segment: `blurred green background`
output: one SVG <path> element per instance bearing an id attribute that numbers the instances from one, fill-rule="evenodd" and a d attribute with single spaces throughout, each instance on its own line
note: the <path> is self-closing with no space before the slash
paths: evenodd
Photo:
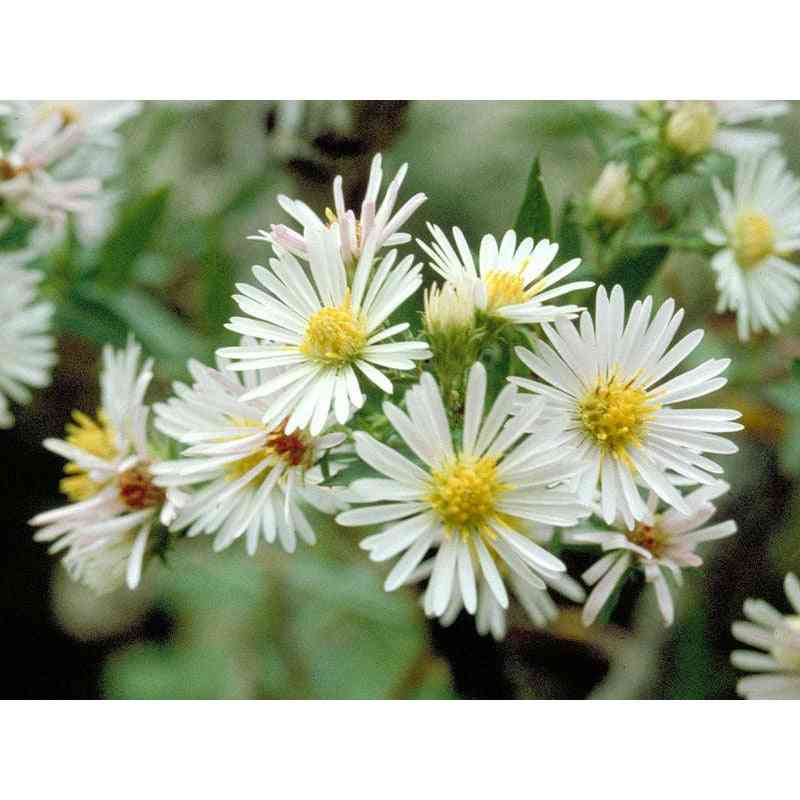
<path id="1" fill-rule="evenodd" d="M 171 380 L 184 378 L 187 357 L 211 360 L 214 348 L 234 340 L 222 326 L 232 311 L 232 285 L 269 257 L 268 245 L 245 237 L 286 218 L 275 200 L 279 193 L 302 198 L 319 212 L 331 204 L 330 183 L 341 172 L 351 204 L 363 193 L 370 160 L 380 150 L 388 178 L 406 160 L 410 167 L 400 201 L 421 190 L 430 198 L 405 229 L 426 237 L 425 222 L 460 226 L 474 245 L 485 232 L 500 235 L 514 223 L 533 157 L 540 155 L 545 186 L 554 211 L 586 192 L 603 166 L 591 139 L 613 133 L 615 123 L 589 103 L 559 102 L 322 102 L 147 103 L 144 112 L 125 126 L 125 167 L 113 188 L 120 198 L 109 231 L 88 246 L 71 237 L 46 258 L 46 291 L 59 305 L 60 361 L 52 386 L 18 414 L 17 428 L 1 432 L 6 549 L 1 586 L 15 660 L 7 697 L 216 698 L 296 698 L 606 697 L 733 698 L 737 672 L 728 663 L 731 627 L 746 596 L 760 596 L 783 608 L 780 584 L 786 570 L 800 570 L 800 391 L 785 374 L 785 363 L 800 356 L 799 320 L 780 335 L 738 344 L 731 318 L 711 315 L 717 297 L 708 264 L 696 256 L 671 256 L 651 290 L 686 307 L 685 331 L 702 324 L 709 331 L 697 358 L 731 356 L 730 386 L 718 394 L 716 405 L 741 409 L 747 429 L 737 440 L 741 452 L 724 463 L 732 491 L 720 515 L 737 519 L 739 534 L 706 550 L 707 568 L 688 575 L 674 628 L 663 630 L 652 600 L 636 582 L 627 585 L 610 625 L 584 630 L 573 606 L 546 633 L 533 629 L 519 610 L 512 610 L 510 634 L 502 644 L 478 636 L 469 617 L 446 630 L 425 621 L 414 589 L 387 595 L 381 588 L 385 567 L 370 563 L 357 548 L 358 534 L 316 516 L 319 545 L 288 556 L 275 547 L 248 559 L 242 544 L 214 556 L 209 540 L 185 542 L 163 564 L 152 564 L 140 591 L 100 598 L 69 582 L 59 564 L 33 543 L 25 519 L 56 504 L 61 462 L 39 446 L 43 436 L 60 435 L 71 407 L 91 411 L 97 404 L 97 355 L 103 342 L 122 344 L 131 329 L 158 362 L 151 401 L 167 395 Z M 783 135 L 790 168 L 800 173 L 800 107 L 774 126 Z M 700 191 L 690 180 L 673 188 L 677 206 Z M 573 575 L 587 564 L 577 555 L 566 558 Z"/>

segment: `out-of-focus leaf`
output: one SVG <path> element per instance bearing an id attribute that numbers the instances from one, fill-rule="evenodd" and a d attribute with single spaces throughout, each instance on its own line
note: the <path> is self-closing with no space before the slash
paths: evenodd
<path id="1" fill-rule="evenodd" d="M 217 217 L 208 223 L 207 238 L 207 251 L 202 269 L 204 301 L 204 326 L 209 335 L 218 336 L 223 326 L 229 319 L 234 309 L 234 305 L 231 296 L 235 289 L 233 282 L 234 267 L 230 257 L 226 254 L 221 242 L 221 229 Z"/>
<path id="2" fill-rule="evenodd" d="M 32 221 L 17 218 L 4 230 L 0 234 L 0 251 L 14 250 L 19 249 L 25 246 L 29 235 L 34 228 L 36 223 Z"/>
<path id="3" fill-rule="evenodd" d="M 792 419 L 788 426 L 779 452 L 779 456 L 782 468 L 789 475 L 795 477 L 800 476 L 800 416 Z"/>
<path id="4" fill-rule="evenodd" d="M 793 377 L 796 383 L 800 383 L 800 359 L 794 359 L 792 364 L 791 371 Z"/>
<path id="5" fill-rule="evenodd" d="M 769 401 L 782 411 L 788 414 L 800 416 L 800 391 L 797 384 L 794 380 L 777 383 L 766 386 L 764 391 Z"/>
<path id="6" fill-rule="evenodd" d="M 662 246 L 654 246 L 629 254 L 625 253 L 616 260 L 602 279 L 603 285 L 609 290 L 615 285 L 620 284 L 625 292 L 627 303 L 631 302 L 642 295 L 669 253 L 669 248 Z"/>
<path id="7" fill-rule="evenodd" d="M 106 286 L 118 287 L 127 283 L 137 258 L 144 252 L 155 233 L 164 215 L 169 197 L 169 188 L 163 187 L 140 198 L 124 208 L 116 225 L 99 251 L 96 271 L 99 282 Z"/>
<path id="8" fill-rule="evenodd" d="M 160 254 L 151 252 L 144 252 L 136 261 L 133 267 L 133 278 L 136 283 L 156 288 L 164 286 L 171 280 L 175 273 L 175 262 Z"/>
<path id="9" fill-rule="evenodd" d="M 514 225 L 517 236 L 522 238 L 530 236 L 535 240 L 544 239 L 552 239 L 552 223 L 550 205 L 546 195 L 541 173 L 539 156 L 534 161 L 529 176 L 525 196 Z"/>
<path id="10" fill-rule="evenodd" d="M 55 323 L 56 329 L 87 338 L 99 345 L 110 344 L 117 347 L 124 346 L 127 334 L 127 327 L 124 321 L 103 305 L 83 296 L 78 300 L 71 298 L 56 305 Z"/>
<path id="11" fill-rule="evenodd" d="M 135 288 L 130 288 L 114 291 L 89 285 L 81 285 L 76 291 L 81 303 L 87 302 L 104 308 L 131 330 L 149 352 L 158 358 L 171 361 L 172 372 L 180 369 L 186 360 L 192 357 L 203 359 L 209 356 L 209 345 L 203 338 L 199 337 L 175 314 L 166 308 L 156 299 L 146 292 Z"/>
<path id="12" fill-rule="evenodd" d="M 244 181 L 220 210 L 219 216 L 223 218 L 247 209 L 253 205 L 258 199 L 263 194 L 268 190 L 271 181 L 276 175 L 276 164 L 268 160 L 262 169 L 254 175 Z"/>
<path id="13" fill-rule="evenodd" d="M 559 245 L 559 254 L 560 260 L 565 261 L 581 257 L 582 250 L 581 229 L 577 216 L 577 210 L 572 200 L 568 199 L 563 209 L 556 239 Z"/>

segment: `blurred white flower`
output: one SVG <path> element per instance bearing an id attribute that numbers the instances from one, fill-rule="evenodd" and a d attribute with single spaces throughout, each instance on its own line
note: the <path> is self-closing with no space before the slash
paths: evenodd
<path id="1" fill-rule="evenodd" d="M 747 155 L 737 161 L 733 193 L 726 190 L 716 178 L 714 188 L 719 206 L 719 226 L 705 230 L 705 238 L 711 243 L 722 248 L 713 256 L 711 264 L 717 276 L 717 288 L 720 293 L 717 311 L 736 311 L 739 339 L 747 341 L 751 332 L 758 332 L 765 329 L 775 334 L 800 302 L 800 267 L 787 261 L 787 257 L 800 248 L 800 181 L 786 169 L 786 161 L 780 154 L 773 152 L 765 155 Z"/>
<path id="2" fill-rule="evenodd" d="M 40 272 L 27 269 L 23 266 L 34 254 L 26 252 L 0 255 L 0 360 L 0 428 L 9 428 L 15 423 L 9 407 L 9 400 L 22 404 L 30 402 L 32 396 L 30 388 L 42 388 L 50 384 L 52 367 L 57 361 L 54 338 L 50 333 L 50 323 L 54 308 L 52 304 L 39 299 L 37 287 L 43 276 Z"/>
<path id="3" fill-rule="evenodd" d="M 574 305 L 547 305 L 548 301 L 572 291 L 593 287 L 592 281 L 578 281 L 551 288 L 575 270 L 582 263 L 579 258 L 573 259 L 542 277 L 556 256 L 559 246 L 546 240 L 540 240 L 535 247 L 532 237 L 524 238 L 518 246 L 514 230 L 507 231 L 499 245 L 494 237 L 488 234 L 482 238 L 477 269 L 465 237 L 459 228 L 453 228 L 453 236 L 458 252 L 452 246 L 439 226 L 429 224 L 428 228 L 435 239 L 430 246 L 417 239 L 418 244 L 431 258 L 431 266 L 448 282 L 472 289 L 476 306 L 489 316 L 517 323 L 529 324 L 576 316 L 583 309 Z"/>
<path id="4" fill-rule="evenodd" d="M 336 432 L 316 437 L 300 431 L 288 433 L 283 422 L 268 427 L 261 421 L 270 405 L 263 400 L 244 400 L 247 391 L 282 373 L 282 368 L 244 372 L 243 383 L 237 375 L 224 371 L 225 363 L 217 370 L 193 361 L 188 364 L 195 383 L 190 387 L 179 383 L 174 386 L 177 397 L 155 405 L 156 428 L 186 446 L 178 460 L 164 461 L 152 467 L 156 483 L 166 488 L 178 487 L 191 493 L 172 524 L 172 530 L 189 530 L 187 535 L 216 534 L 214 549 L 219 552 L 244 535 L 248 554 L 254 554 L 260 538 L 271 544 L 277 539 L 287 552 L 295 551 L 298 536 L 310 545 L 316 543 L 314 532 L 299 503 L 304 501 L 326 513 L 334 513 L 344 507 L 340 491 L 318 485 L 324 478 L 318 463 L 325 452 L 341 444 L 346 435 Z"/>
<path id="5" fill-rule="evenodd" d="M 326 220 L 322 219 L 303 202 L 280 195 L 278 201 L 282 208 L 302 226 L 302 232 L 298 232 L 284 225 L 273 225 L 270 233 L 263 231 L 249 239 L 272 241 L 291 253 L 304 259 L 309 257 L 308 233 L 322 228 L 336 226 L 341 257 L 346 266 L 358 260 L 371 240 L 374 253 L 385 247 L 395 247 L 409 242 L 411 236 L 398 231 L 427 198 L 420 192 L 409 199 L 395 214 L 394 209 L 400 189 L 407 171 L 407 164 L 403 165 L 389 185 L 382 203 L 378 207 L 378 197 L 383 180 L 382 157 L 378 153 L 372 161 L 367 189 L 361 208 L 360 216 L 356 217 L 355 212 L 345 207 L 341 176 L 336 177 L 333 184 L 334 210 L 326 209 Z"/>
<path id="6" fill-rule="evenodd" d="M 714 484 L 701 487 L 683 497 L 689 511 L 688 515 L 681 514 L 672 508 L 656 514 L 659 498 L 654 492 L 649 493 L 646 517 L 637 523 L 632 530 L 628 529 L 622 517 L 617 517 L 615 530 L 567 531 L 563 532 L 563 542 L 570 544 L 598 544 L 608 553 L 587 570 L 582 576 L 587 585 L 594 587 L 584 606 L 583 621 L 585 625 L 591 625 L 612 594 L 631 568 L 641 568 L 647 582 L 653 585 L 661 614 L 666 625 L 671 625 L 674 619 L 674 604 L 663 570 L 668 570 L 678 584 L 682 583 L 682 568 L 699 567 L 704 563 L 695 550 L 699 544 L 733 535 L 737 531 L 736 523 L 731 520 L 710 525 L 705 525 L 716 512 L 713 501 L 728 491 L 729 486 L 721 481 Z"/>
<path id="7" fill-rule="evenodd" d="M 152 361 L 148 359 L 140 369 L 141 347 L 130 339 L 125 350 L 115 351 L 109 347 L 104 348 L 101 378 L 101 407 L 94 419 L 79 411 L 73 411 L 73 422 L 68 424 L 66 439 L 45 439 L 44 447 L 68 460 L 60 487 L 71 501 L 69 505 L 36 515 L 29 523 L 40 528 L 33 537 L 38 541 L 53 542 L 50 553 L 66 551 L 63 562 L 72 577 L 102 594 L 125 584 L 132 590 L 138 586 L 144 563 L 150 554 L 149 541 L 152 526 L 158 519 L 165 524 L 171 522 L 180 493 L 167 493 L 153 482 L 151 468 L 156 459 L 147 437 L 148 406 L 142 401 L 152 376 Z"/>
<path id="8" fill-rule="evenodd" d="M 536 353 L 518 346 L 517 355 L 532 371 L 537 379 L 512 377 L 508 380 L 537 396 L 537 411 L 539 398 L 547 399 L 546 415 L 567 415 L 567 435 L 562 446 L 588 467 L 579 480 L 579 498 L 588 505 L 600 485 L 602 518 L 610 525 L 619 512 L 629 529 L 649 516 L 636 484 L 646 486 L 684 515 L 691 510 L 670 479 L 668 470 L 701 484 L 712 484 L 723 469 L 701 453 L 728 454 L 736 452 L 738 447 L 716 433 L 740 430 L 739 412 L 714 409 L 675 409 L 670 406 L 703 396 L 721 388 L 727 381 L 719 376 L 730 363 L 729 359 L 713 359 L 661 383 L 698 346 L 705 332 L 696 329 L 670 348 L 684 315 L 669 298 L 652 318 L 653 297 L 634 302 L 626 323 L 623 289 L 616 285 L 609 298 L 603 286 L 597 291 L 594 322 L 588 310 L 582 314 L 578 330 L 573 323 L 563 319 L 541 326 L 549 344 L 543 339 L 536 344 Z M 522 402 L 516 412 L 524 416 L 527 412 Z"/>
<path id="9" fill-rule="evenodd" d="M 388 338 L 409 328 L 408 322 L 382 328 L 388 317 L 419 288 L 421 265 L 415 265 L 410 255 L 395 265 L 397 250 L 390 251 L 378 264 L 372 244 L 363 250 L 350 283 L 338 245 L 337 225 L 330 230 L 320 228 L 307 231 L 308 258 L 312 281 L 294 256 L 277 245 L 268 270 L 256 265 L 252 273 L 268 292 L 240 282 L 235 300 L 247 317 L 233 317 L 226 327 L 244 336 L 254 336 L 262 342 L 219 349 L 219 356 L 236 360 L 227 368 L 243 371 L 291 367 L 248 389 L 242 399 L 246 402 L 260 398 L 269 398 L 263 409 L 263 421 L 270 429 L 285 421 L 287 435 L 307 427 L 314 436 L 322 430 L 333 407 L 337 421 L 345 424 L 354 409 L 361 408 L 364 399 L 356 372 L 356 368 L 382 391 L 392 393 L 392 383 L 378 367 L 388 370 L 413 370 L 416 361 L 431 356 L 426 343 L 413 341 L 384 342 Z"/>
<path id="10" fill-rule="evenodd" d="M 384 414 L 423 468 L 361 430 L 354 434 L 358 456 L 386 478 L 356 480 L 351 487 L 353 502 L 379 502 L 339 514 L 337 522 L 348 527 L 389 523 L 387 529 L 361 541 L 372 561 L 383 561 L 403 553 L 385 581 L 387 592 L 405 584 L 432 546 L 438 548 L 424 599 L 427 614 L 442 617 L 453 602 L 461 602 L 472 615 L 478 608 L 478 584 L 483 577 L 500 608 L 508 607 L 508 595 L 500 569 L 508 570 L 536 589 L 546 589 L 541 571 L 564 573 L 564 563 L 523 533 L 529 522 L 570 527 L 589 513 L 562 484 L 579 473 L 581 466 L 565 457 L 563 427 L 556 421 L 540 424 L 534 436 L 526 437 L 527 421 L 508 419 L 517 394 L 513 386 L 504 387 L 488 414 L 484 415 L 487 383 L 486 369 L 478 362 L 470 370 L 466 394 L 462 442 L 456 451 L 438 385 L 426 372 L 420 383 L 407 391 L 405 402 L 409 415 L 390 403 L 384 403 Z"/>
<path id="11" fill-rule="evenodd" d="M 748 699 L 800 699 L 800 581 L 791 573 L 786 576 L 784 583 L 785 592 L 794 613 L 789 615 L 783 615 L 763 600 L 747 599 L 744 605 L 744 612 L 749 621 L 738 621 L 733 624 L 732 631 L 734 638 L 758 650 L 734 650 L 731 655 L 732 664 L 740 669 L 763 674 L 752 675 L 738 680 L 737 692 Z"/>

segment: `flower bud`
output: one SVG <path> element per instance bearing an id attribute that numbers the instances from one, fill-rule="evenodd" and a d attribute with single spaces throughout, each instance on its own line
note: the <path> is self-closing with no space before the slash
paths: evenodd
<path id="1" fill-rule="evenodd" d="M 639 199 L 636 189 L 631 183 L 627 164 L 616 162 L 609 162 L 605 167 L 590 193 L 589 202 L 592 211 L 596 217 L 602 220 L 616 224 L 623 222 L 638 207 Z"/>
<path id="2" fill-rule="evenodd" d="M 710 148 L 718 127 L 718 119 L 713 107 L 707 102 L 690 101 L 681 103 L 669 118 L 666 128 L 666 140 L 669 145 L 684 156 L 696 156 L 705 152 Z"/>
<path id="3" fill-rule="evenodd" d="M 472 287 L 465 283 L 456 283 L 446 282 L 440 289 L 435 283 L 424 294 L 424 326 L 430 336 L 463 336 L 467 334 L 475 327 L 475 302 Z"/>

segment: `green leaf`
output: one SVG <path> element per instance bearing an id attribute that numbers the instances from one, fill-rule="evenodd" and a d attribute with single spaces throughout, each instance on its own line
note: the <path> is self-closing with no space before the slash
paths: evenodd
<path id="1" fill-rule="evenodd" d="M 547 199 L 541 173 L 539 156 L 537 156 L 533 163 L 528 180 L 525 196 L 514 225 L 514 229 L 519 237 L 532 237 L 536 240 L 543 239 L 552 239 L 552 225 L 550 205 Z"/>
<path id="2" fill-rule="evenodd" d="M 582 250 L 581 229 L 578 218 L 577 210 L 572 200 L 568 199 L 563 209 L 556 239 L 559 245 L 559 259 L 565 261 L 581 257 Z"/>
<path id="3" fill-rule="evenodd" d="M 163 187 L 142 197 L 124 208 L 116 225 L 100 250 L 95 271 L 102 285 L 117 287 L 128 283 L 134 264 L 147 248 L 164 216 L 169 196 L 169 188 Z"/>
<path id="4" fill-rule="evenodd" d="M 800 383 L 800 359 L 794 359 L 792 363 L 791 369 L 791 373 L 795 381 L 796 382 Z"/>
<path id="5" fill-rule="evenodd" d="M 22 249 L 25 245 L 29 235 L 36 226 L 35 222 L 30 220 L 17 218 L 4 230 L 0 236 L 0 250 L 4 251 L 9 250 Z"/>
<path id="6" fill-rule="evenodd" d="M 609 290 L 615 285 L 620 284 L 625 291 L 626 299 L 629 303 L 642 295 L 669 253 L 669 248 L 664 246 L 655 246 L 646 248 L 631 254 L 623 254 L 614 261 L 606 274 L 602 279 L 602 284 Z"/>
<path id="7" fill-rule="evenodd" d="M 81 305 L 86 304 L 90 307 L 99 307 L 118 320 L 138 338 L 147 350 L 155 356 L 169 363 L 165 364 L 171 374 L 180 373 L 187 359 L 194 357 L 204 359 L 210 355 L 210 347 L 204 338 L 198 336 L 174 313 L 163 306 L 155 297 L 140 289 L 130 288 L 113 291 L 89 285 L 81 285 L 75 290 Z"/>
<path id="8" fill-rule="evenodd" d="M 234 265 L 222 246 L 221 218 L 216 218 L 209 221 L 207 228 L 207 251 L 204 258 L 203 281 L 204 317 L 204 327 L 207 333 L 212 336 L 218 335 L 234 310 L 232 294 L 235 290 L 233 283 Z"/>

